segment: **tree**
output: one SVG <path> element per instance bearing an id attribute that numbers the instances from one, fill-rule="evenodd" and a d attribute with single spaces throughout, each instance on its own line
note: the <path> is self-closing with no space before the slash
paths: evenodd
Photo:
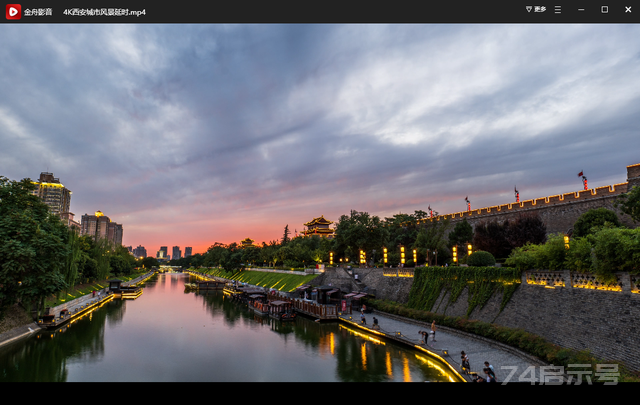
<path id="1" fill-rule="evenodd" d="M 595 228 L 604 226 L 607 222 L 615 227 L 619 227 L 622 225 L 616 213 L 605 208 L 599 208 L 595 209 L 592 209 L 581 215 L 576 221 L 573 228 L 573 237 L 583 237 L 594 232 Z"/>
<path id="2" fill-rule="evenodd" d="M 281 243 L 283 245 L 287 244 L 290 240 L 289 233 L 290 235 L 290 232 L 288 228 L 288 224 L 287 224 L 284 229 L 284 234 Z"/>
<path id="3" fill-rule="evenodd" d="M 629 191 L 619 196 L 616 200 L 614 204 L 615 207 L 621 210 L 621 212 L 630 216 L 634 222 L 640 222 L 640 186 L 635 186 Z"/>
<path id="4" fill-rule="evenodd" d="M 159 263 L 157 259 L 153 257 L 146 257 L 141 260 L 141 266 L 142 266 L 146 269 L 150 269 L 154 267 L 158 268 L 160 264 Z"/>
<path id="5" fill-rule="evenodd" d="M 509 222 L 506 228 L 505 235 L 512 249 L 523 246 L 527 243 L 538 244 L 542 244 L 546 242 L 546 226 L 538 214 L 519 214 L 515 221 Z"/>
<path id="6" fill-rule="evenodd" d="M 450 218 L 443 221 L 430 221 L 423 225 L 413 245 L 414 248 L 418 249 L 418 253 L 429 258 L 429 264 L 435 264 L 436 259 L 435 254 L 427 254 L 427 251 L 433 252 L 436 251 L 440 259 L 440 263 L 444 263 L 447 258 L 451 256 L 448 250 L 447 238 L 445 236 L 446 232 L 450 227 Z"/>
<path id="7" fill-rule="evenodd" d="M 490 252 L 494 257 L 501 258 L 508 258 L 512 248 L 507 238 L 507 230 L 509 226 L 509 222 L 505 220 L 505 222 L 501 224 L 496 221 L 487 222 L 483 222 L 476 225 L 473 240 L 473 245 L 475 249 Z"/>
<path id="8" fill-rule="evenodd" d="M 11 181 L 5 177 L 0 177 L 0 319 L 7 307 L 19 301 L 29 309 L 35 304 L 39 314 L 44 308 L 44 296 L 56 293 L 67 286 L 63 275 L 69 254 L 67 244 L 69 236 L 68 229 L 57 216 L 50 214 L 48 206 L 32 193 L 36 186 L 28 178 L 20 181 Z"/>
<path id="9" fill-rule="evenodd" d="M 337 223 L 336 232 L 336 241 L 339 246 L 347 251 L 351 254 L 356 253 L 361 249 L 368 252 L 374 249 L 380 249 L 389 235 L 389 231 L 383 226 L 378 216 L 371 216 L 366 212 L 358 212 L 352 209 L 350 215 L 342 215 Z"/>
<path id="10" fill-rule="evenodd" d="M 472 227 L 465 218 L 463 221 L 457 222 L 453 230 L 449 235 L 449 246 L 456 246 L 465 245 L 472 242 L 474 239 L 474 232 Z M 464 248 L 463 251 L 467 251 Z"/>

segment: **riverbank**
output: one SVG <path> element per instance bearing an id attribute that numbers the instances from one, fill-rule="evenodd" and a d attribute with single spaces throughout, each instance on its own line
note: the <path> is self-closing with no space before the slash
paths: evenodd
<path id="1" fill-rule="evenodd" d="M 10 343 L 24 337 L 43 329 L 19 304 L 16 304 L 8 309 L 2 321 L 0 321 L 0 346 Z M 68 307 L 73 314 L 74 309 L 91 299 L 98 300 L 93 297 L 92 292 L 79 297 L 64 304 L 51 308 L 55 312 L 59 312 L 62 307 Z M 121 285 L 125 286 L 135 284 L 147 279 L 153 275 L 153 272 L 141 274 L 137 274 L 131 277 L 122 277 L 129 279 Z M 76 291 L 80 291 L 88 286 L 98 285 L 95 283 L 88 284 L 76 287 Z M 106 286 L 103 288 L 106 293 Z"/>
<path id="2" fill-rule="evenodd" d="M 29 315 L 25 309 L 16 304 L 8 309 L 4 317 L 0 323 L 0 346 L 10 343 L 21 338 L 29 335 L 40 330 L 40 328 Z"/>
<path id="3" fill-rule="evenodd" d="M 422 335 L 418 332 L 431 330 L 431 325 L 395 315 L 375 311 L 371 314 L 366 314 L 366 326 L 360 322 L 360 315 L 356 313 L 352 315 L 340 315 L 341 321 L 366 331 L 374 335 L 384 335 L 384 337 L 413 347 L 417 350 L 442 360 L 458 373 L 462 372 L 460 355 L 463 350 L 469 358 L 471 371 L 483 376 L 484 361 L 488 361 L 494 368 L 498 382 L 518 382 L 518 378 L 522 375 L 526 375 L 528 369 L 535 381 L 541 381 L 540 376 L 541 367 L 549 364 L 510 347 L 488 339 L 476 337 L 450 328 L 437 326 L 435 342 L 430 336 L 425 344 Z M 379 330 L 372 330 L 373 316 L 379 321 Z M 472 381 L 468 375 L 461 375 L 467 381 Z"/>

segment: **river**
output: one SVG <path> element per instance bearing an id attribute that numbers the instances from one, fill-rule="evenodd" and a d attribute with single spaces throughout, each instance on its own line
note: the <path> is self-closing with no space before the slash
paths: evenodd
<path id="1" fill-rule="evenodd" d="M 336 322 L 319 323 L 299 315 L 294 322 L 286 323 L 258 316 L 241 304 L 225 297 L 222 291 L 185 292 L 184 283 L 189 281 L 189 275 L 178 273 L 158 274 L 145 283 L 143 295 L 134 300 L 113 300 L 80 319 L 57 331 L 44 331 L 0 348 L 0 381 L 42 382 L 329 382 L 450 381 L 455 378 L 442 363 L 421 353 L 390 341 L 381 341 L 360 331 Z"/>

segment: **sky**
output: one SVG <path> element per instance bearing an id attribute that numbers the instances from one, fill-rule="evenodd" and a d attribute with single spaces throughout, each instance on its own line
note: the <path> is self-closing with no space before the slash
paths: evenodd
<path id="1" fill-rule="evenodd" d="M 333 222 L 355 209 L 383 218 L 430 208 L 442 214 L 465 211 L 467 196 L 472 209 L 513 202 L 515 186 L 523 200 L 583 189 L 579 172 L 584 171 L 590 188 L 626 182 L 626 166 L 640 162 L 640 25 L 351 24 L 278 25 L 162 24 L 1 24 L 0 33 L 0 174 L 10 179 L 37 178 L 41 172 L 52 172 L 72 193 L 71 210 L 77 218 L 99 210 L 123 227 L 123 245 L 144 246 L 151 256 L 162 246 L 193 246 L 193 253 L 203 253 L 211 244 L 238 242 L 248 237 L 259 243 L 281 239 L 286 224 L 293 234 L 303 231 L 304 223 L 322 215 Z"/>

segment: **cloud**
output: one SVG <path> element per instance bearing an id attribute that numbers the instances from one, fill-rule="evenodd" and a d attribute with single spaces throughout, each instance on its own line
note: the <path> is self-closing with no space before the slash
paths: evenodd
<path id="1" fill-rule="evenodd" d="M 475 204 L 502 204 L 516 181 L 522 196 L 536 197 L 579 185 L 574 174 L 584 169 L 594 186 L 624 181 L 624 165 L 637 163 L 640 95 L 640 29 L 632 25 L 178 25 L 0 25 L 6 44 L 0 51 L 0 69 L 9 73 L 0 77 L 0 168 L 9 178 L 37 177 L 40 171 L 51 171 L 73 191 L 72 210 L 81 214 L 100 209 L 125 226 L 125 244 L 158 244 L 156 234 L 192 245 L 203 244 L 259 234 L 278 239 L 285 224 L 293 228 L 321 214 L 333 220 L 355 209 L 382 216 L 432 207 L 443 213 L 460 210 L 467 194 Z"/>

